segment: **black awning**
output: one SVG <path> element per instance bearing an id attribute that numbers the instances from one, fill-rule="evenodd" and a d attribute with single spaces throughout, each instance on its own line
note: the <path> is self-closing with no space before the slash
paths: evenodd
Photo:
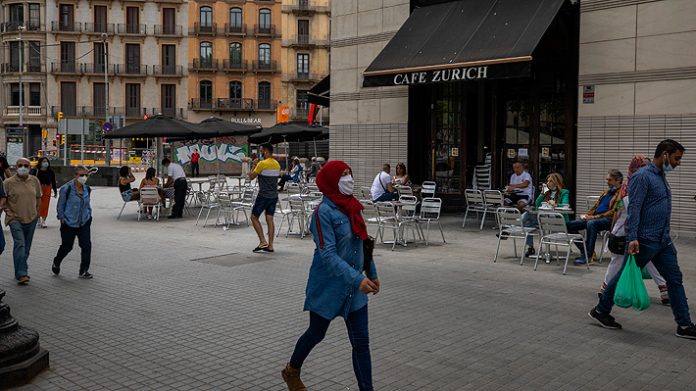
<path id="1" fill-rule="evenodd" d="M 460 0 L 416 9 L 392 39 L 365 71 L 363 83 L 364 87 L 420 84 L 464 80 L 493 79 L 528 76 L 533 52 L 563 4 L 566 0 Z"/>
<path id="2" fill-rule="evenodd" d="M 319 82 L 308 91 L 308 102 L 311 103 L 326 107 L 329 107 L 330 103 L 330 75 L 328 75 Z"/>

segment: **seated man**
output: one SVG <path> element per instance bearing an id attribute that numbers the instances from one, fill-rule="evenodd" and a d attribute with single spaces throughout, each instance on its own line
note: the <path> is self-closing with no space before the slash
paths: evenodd
<path id="1" fill-rule="evenodd" d="M 505 189 L 508 194 L 505 197 L 505 201 L 506 205 L 514 206 L 520 210 L 522 210 L 530 203 L 533 193 L 532 177 L 525 169 L 523 164 L 518 161 L 513 164 L 513 173 L 511 176 L 509 184 Z"/>
<path id="2" fill-rule="evenodd" d="M 588 254 L 585 253 L 585 249 L 578 244 L 581 254 L 575 261 L 576 266 L 584 264 L 588 261 L 588 255 L 591 256 L 594 252 L 594 248 L 598 232 L 609 230 L 615 213 L 615 205 L 619 197 L 619 190 L 623 181 L 623 176 L 621 172 L 617 170 L 610 170 L 606 178 L 606 182 L 609 189 L 602 194 L 599 199 L 588 212 L 587 215 L 582 215 L 580 219 L 568 222 L 567 227 L 569 233 L 578 234 L 580 230 L 586 229 L 586 234 L 585 238 Z"/>
<path id="3" fill-rule="evenodd" d="M 377 174 L 371 187 L 371 194 L 374 202 L 380 202 L 397 200 L 399 197 L 398 193 L 392 184 L 392 181 L 390 173 L 390 164 L 384 164 L 382 171 Z"/>

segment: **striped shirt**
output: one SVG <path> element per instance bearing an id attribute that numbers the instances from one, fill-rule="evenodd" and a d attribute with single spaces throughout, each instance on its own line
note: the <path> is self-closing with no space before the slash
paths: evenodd
<path id="1" fill-rule="evenodd" d="M 258 196 L 264 198 L 273 199 L 278 197 L 278 181 L 280 170 L 280 165 L 274 158 L 268 158 L 259 162 L 256 166 L 254 172 L 258 174 L 259 192 Z"/>
<path id="2" fill-rule="evenodd" d="M 672 204 L 672 193 L 663 170 L 651 163 L 637 172 L 631 178 L 629 185 L 630 202 L 628 208 L 628 216 L 626 225 L 627 241 L 642 240 L 665 244 L 670 243 L 670 224 Z"/>

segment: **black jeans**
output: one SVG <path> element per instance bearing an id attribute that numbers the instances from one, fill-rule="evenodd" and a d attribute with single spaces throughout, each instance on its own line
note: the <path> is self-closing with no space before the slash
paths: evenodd
<path id="1" fill-rule="evenodd" d="M 91 260 L 91 225 L 92 219 L 90 218 L 85 224 L 78 228 L 71 227 L 66 224 L 61 224 L 60 230 L 62 242 L 54 259 L 53 263 L 59 267 L 63 260 L 70 252 L 73 248 L 75 237 L 78 237 L 78 243 L 81 249 L 81 261 L 79 271 L 79 275 L 89 271 Z"/>
<path id="2" fill-rule="evenodd" d="M 185 203 L 187 188 L 187 183 L 185 178 L 178 178 L 174 183 L 174 187 L 175 203 L 172 209 L 172 216 L 179 217 L 183 217 L 183 210 Z"/>
<path id="3" fill-rule="evenodd" d="M 192 177 L 198 177 L 200 174 L 199 163 L 195 162 L 197 163 L 191 163 L 191 167 Z"/>

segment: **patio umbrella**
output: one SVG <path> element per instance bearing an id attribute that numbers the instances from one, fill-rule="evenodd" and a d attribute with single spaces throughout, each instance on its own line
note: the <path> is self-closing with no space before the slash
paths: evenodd
<path id="1" fill-rule="evenodd" d="M 253 134 L 249 136 L 249 142 L 256 144 L 268 143 L 275 144 L 283 142 L 310 141 L 321 136 L 325 128 L 321 127 L 310 127 L 309 125 L 302 123 L 279 123 L 258 133 Z"/>
<path id="2" fill-rule="evenodd" d="M 199 138 L 203 137 L 205 130 L 198 125 L 174 118 L 162 115 L 158 115 L 150 118 L 121 128 L 105 135 L 104 138 L 111 139 L 142 137 L 146 137 L 159 138 L 163 137 L 192 138 Z"/>
<path id="3" fill-rule="evenodd" d="M 199 127 L 203 128 L 206 136 L 211 137 L 233 136 L 240 135 L 249 135 L 255 133 L 257 133 L 263 129 L 259 126 L 240 124 L 217 117 L 210 117 L 199 123 Z"/>

